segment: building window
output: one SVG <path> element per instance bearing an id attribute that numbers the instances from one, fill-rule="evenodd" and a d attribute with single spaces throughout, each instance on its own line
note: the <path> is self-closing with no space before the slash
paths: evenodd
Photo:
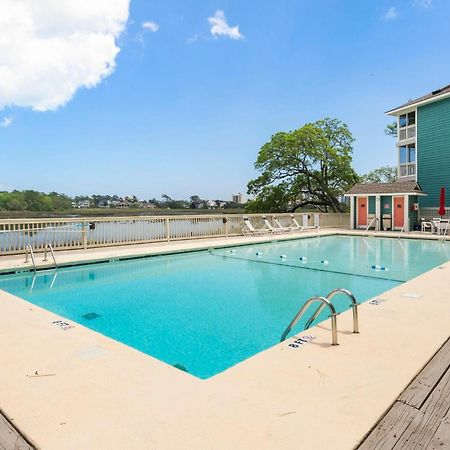
<path id="1" fill-rule="evenodd" d="M 414 176 L 416 173 L 416 149 L 415 144 L 412 144 L 399 147 L 399 177 Z"/>
<path id="2" fill-rule="evenodd" d="M 416 122 L 415 111 L 414 111 L 407 114 L 401 115 L 399 118 L 399 127 L 402 128 L 412 125 L 415 125 Z"/>

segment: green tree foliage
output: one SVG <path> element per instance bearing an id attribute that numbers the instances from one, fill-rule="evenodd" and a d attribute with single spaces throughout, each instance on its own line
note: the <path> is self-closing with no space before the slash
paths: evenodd
<path id="1" fill-rule="evenodd" d="M 172 199 L 169 195 L 165 194 L 161 194 L 163 195 L 161 196 L 163 200 L 162 202 L 159 202 L 160 207 L 165 208 L 173 209 L 177 209 L 188 208 L 190 204 L 187 201 L 183 200 L 176 200 Z"/>
<path id="2" fill-rule="evenodd" d="M 0 210 L 5 211 L 34 211 L 38 212 L 51 211 L 62 211 L 71 208 L 71 199 L 65 195 L 54 192 L 47 194 L 31 190 L 20 191 L 14 190 L 16 191 L 8 192 L 4 191 L 0 192 Z"/>
<path id="3" fill-rule="evenodd" d="M 383 166 L 368 173 L 362 176 L 361 179 L 362 183 L 392 183 L 397 181 L 397 168 L 393 166 Z"/>
<path id="4" fill-rule="evenodd" d="M 358 181 L 358 176 L 351 166 L 353 137 L 347 126 L 338 119 L 325 118 L 314 123 L 307 124 L 301 128 L 290 132 L 279 132 L 272 136 L 271 140 L 261 147 L 254 167 L 262 174 L 248 183 L 248 193 L 255 195 L 255 199 L 248 202 L 246 208 L 250 212 L 285 212 L 294 211 L 298 208 L 308 206 L 316 207 L 323 211 L 343 212 L 344 206 L 338 200 L 338 196 L 342 194 Z"/>
<path id="5" fill-rule="evenodd" d="M 392 137 L 396 138 L 397 136 L 398 131 L 397 128 L 397 122 L 393 122 L 393 123 L 387 125 L 385 129 L 385 134 Z"/>

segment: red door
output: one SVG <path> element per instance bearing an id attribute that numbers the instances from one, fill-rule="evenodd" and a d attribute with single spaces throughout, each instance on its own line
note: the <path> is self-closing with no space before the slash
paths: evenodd
<path id="1" fill-rule="evenodd" d="M 357 206 L 358 212 L 357 210 L 358 224 L 360 226 L 366 226 L 367 224 L 367 197 L 358 197 L 357 200 Z"/>
<path id="2" fill-rule="evenodd" d="M 404 206 L 404 197 L 394 197 L 393 205 L 394 209 L 394 227 L 398 228 L 402 228 L 404 225 L 404 219 L 405 215 Z"/>

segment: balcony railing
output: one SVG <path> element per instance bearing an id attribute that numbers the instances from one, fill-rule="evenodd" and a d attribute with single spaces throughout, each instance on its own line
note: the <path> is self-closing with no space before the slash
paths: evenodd
<path id="1" fill-rule="evenodd" d="M 415 176 L 416 172 L 416 164 L 414 163 L 409 163 L 405 164 L 400 164 L 399 169 L 399 175 L 400 177 L 404 177 Z"/>
<path id="2" fill-rule="evenodd" d="M 398 137 L 399 142 L 402 141 L 416 138 L 416 125 L 414 124 L 415 125 L 410 125 L 399 129 L 399 139 Z"/>

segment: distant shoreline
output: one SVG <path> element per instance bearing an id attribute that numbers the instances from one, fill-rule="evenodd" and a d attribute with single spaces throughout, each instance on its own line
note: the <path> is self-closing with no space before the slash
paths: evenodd
<path id="1" fill-rule="evenodd" d="M 153 209 L 133 208 L 126 208 L 122 209 L 116 208 L 97 208 L 77 209 L 73 209 L 64 211 L 0 211 L 0 219 L 17 219 L 49 217 L 62 218 L 91 217 L 105 217 L 128 216 L 184 215 L 231 214 L 245 214 L 245 209 L 189 209 L 171 209 L 157 208 Z"/>

